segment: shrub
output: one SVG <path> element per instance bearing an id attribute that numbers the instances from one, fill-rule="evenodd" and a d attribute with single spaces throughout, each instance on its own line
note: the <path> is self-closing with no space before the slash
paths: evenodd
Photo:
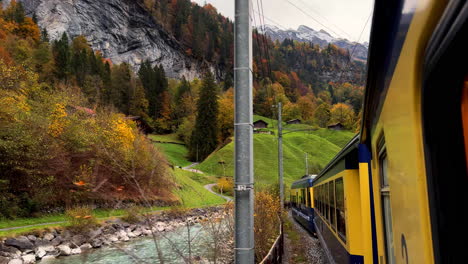
<path id="1" fill-rule="evenodd" d="M 173 219 L 178 218 L 183 216 L 187 213 L 187 209 L 182 207 L 183 206 L 172 206 L 170 210 L 166 211 L 167 216 Z"/>
<path id="2" fill-rule="evenodd" d="M 260 191 L 255 194 L 254 233 L 255 231 L 255 252 L 256 258 L 259 262 L 267 255 L 276 238 L 279 234 L 280 220 L 280 205 L 278 197 L 268 192 L 264 191 Z"/>
<path id="3" fill-rule="evenodd" d="M 98 226 L 97 220 L 93 214 L 92 209 L 88 207 L 83 206 L 81 207 L 77 207 L 70 209 L 66 210 L 66 217 L 69 223 L 68 228 L 73 231 L 78 233 L 82 232 L 87 231 Z"/>
<path id="4" fill-rule="evenodd" d="M 137 206 L 133 206 L 126 209 L 125 210 L 125 214 L 121 218 L 122 221 L 132 224 L 137 223 L 141 221 L 142 209 L 141 207 Z"/>
<path id="5" fill-rule="evenodd" d="M 216 186 L 215 185 L 215 190 L 222 194 L 233 196 L 234 183 L 232 178 L 231 178 L 224 177 L 219 179 Z"/>

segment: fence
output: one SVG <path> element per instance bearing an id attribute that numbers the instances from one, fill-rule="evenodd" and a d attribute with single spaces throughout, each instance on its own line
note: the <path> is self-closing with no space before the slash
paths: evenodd
<path id="1" fill-rule="evenodd" d="M 284 240 L 283 225 L 281 222 L 280 227 L 280 233 L 272 247 L 268 253 L 265 257 L 260 263 L 261 264 L 281 264 L 282 262 L 283 255 L 284 251 Z"/>

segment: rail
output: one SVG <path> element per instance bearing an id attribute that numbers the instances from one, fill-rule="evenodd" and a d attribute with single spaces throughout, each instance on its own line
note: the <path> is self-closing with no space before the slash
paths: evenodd
<path id="1" fill-rule="evenodd" d="M 280 227 L 280 233 L 276 239 L 275 242 L 268 253 L 260 263 L 261 264 L 281 264 L 282 262 L 283 255 L 284 251 L 284 240 L 283 225 L 281 222 Z"/>

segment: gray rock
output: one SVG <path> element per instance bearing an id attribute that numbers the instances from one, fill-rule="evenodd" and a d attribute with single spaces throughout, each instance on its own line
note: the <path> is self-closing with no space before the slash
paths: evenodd
<path id="1" fill-rule="evenodd" d="M 71 250 L 71 255 L 74 255 L 81 254 L 82 251 L 81 248 L 78 247 Z"/>
<path id="2" fill-rule="evenodd" d="M 103 244 L 101 240 L 99 239 L 94 239 L 93 241 L 92 239 L 91 246 L 94 248 L 100 248 L 102 245 Z"/>
<path id="3" fill-rule="evenodd" d="M 28 235 L 27 237 L 30 241 L 35 242 L 37 239 L 37 237 L 33 235 Z"/>
<path id="4" fill-rule="evenodd" d="M 13 259 L 9 261 L 8 264 L 23 264 L 23 260 L 21 259 Z"/>
<path id="5" fill-rule="evenodd" d="M 45 246 L 41 246 L 36 248 L 36 253 L 38 250 L 42 250 L 46 252 L 52 252 L 56 250 L 54 246 L 50 245 L 43 245 Z"/>
<path id="6" fill-rule="evenodd" d="M 136 237 L 143 235 L 142 234 L 142 233 L 141 229 L 136 229 L 136 230 L 132 232 Z"/>
<path id="7" fill-rule="evenodd" d="M 21 236 L 17 238 L 10 238 L 5 240 L 5 245 L 15 247 L 21 250 L 29 249 L 33 249 L 34 247 L 33 243 L 26 237 L 25 236 Z"/>
<path id="8" fill-rule="evenodd" d="M 63 256 L 69 256 L 71 253 L 71 248 L 69 246 L 65 245 L 60 245 L 57 247 L 60 252 L 60 255 Z"/>
<path id="9" fill-rule="evenodd" d="M 48 253 L 43 249 L 45 248 L 39 247 L 41 248 L 37 248 L 35 254 L 36 257 L 40 259 L 46 255 Z"/>
<path id="10" fill-rule="evenodd" d="M 46 262 L 56 258 L 56 256 L 52 255 L 47 255 L 43 257 L 41 261 L 41 263 L 46 263 Z"/>
<path id="11" fill-rule="evenodd" d="M 21 256 L 21 251 L 14 247 L 3 245 L 5 244 L 0 243 L 0 255 L 5 257 L 9 257 L 16 258 Z"/>
<path id="12" fill-rule="evenodd" d="M 22 256 L 23 262 L 23 264 L 32 264 L 36 262 L 36 256 L 33 254 L 30 254 Z"/>
<path id="13" fill-rule="evenodd" d="M 93 230 L 88 233 L 88 236 L 92 239 L 93 239 L 101 235 L 102 235 L 103 231 L 102 232 L 102 228 L 98 228 L 100 229 Z"/>
<path id="14" fill-rule="evenodd" d="M 46 233 L 43 237 L 43 239 L 49 241 L 53 240 L 55 236 L 51 233 Z"/>
<path id="15" fill-rule="evenodd" d="M 130 240 L 128 236 L 124 235 L 126 236 L 122 236 L 121 235 L 120 240 L 126 242 Z"/>
<path id="16" fill-rule="evenodd" d="M 62 237 L 60 236 L 55 237 L 51 242 L 51 245 L 56 246 L 57 246 L 64 241 Z"/>
<path id="17" fill-rule="evenodd" d="M 92 248 L 92 245 L 89 243 L 86 243 L 82 245 L 79 247 L 83 250 L 90 249 Z"/>
<path id="18" fill-rule="evenodd" d="M 0 264 L 8 264 L 8 263 L 10 259 L 6 257 L 2 256 L 0 256 Z"/>
<path id="19" fill-rule="evenodd" d="M 77 246 L 79 247 L 81 245 L 86 242 L 86 238 L 82 235 L 76 235 L 72 237 L 71 242 Z"/>
<path id="20" fill-rule="evenodd" d="M 111 242 L 117 242 L 118 241 L 118 237 L 114 235 L 110 235 L 106 238 Z"/>
<path id="21" fill-rule="evenodd" d="M 22 253 L 22 255 L 26 255 L 34 251 L 31 249 L 25 249 Z"/>

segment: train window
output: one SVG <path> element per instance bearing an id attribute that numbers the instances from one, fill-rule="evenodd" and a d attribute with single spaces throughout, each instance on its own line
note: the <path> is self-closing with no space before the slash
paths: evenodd
<path id="1" fill-rule="evenodd" d="M 329 191 L 328 187 L 328 183 L 326 183 L 323 185 L 324 189 L 324 198 L 325 210 L 324 215 L 327 220 L 328 222 L 329 220 L 329 194 L 328 196 Z"/>
<path id="2" fill-rule="evenodd" d="M 311 207 L 311 197 L 310 188 L 306 188 L 306 203 L 307 207 Z"/>
<path id="3" fill-rule="evenodd" d="M 346 240 L 346 225 L 345 214 L 344 193 L 344 189 L 343 180 L 344 179 L 340 178 L 335 181 L 335 187 L 336 205 L 337 211 L 336 209 L 337 217 L 337 230 L 340 237 L 344 240 Z"/>
<path id="4" fill-rule="evenodd" d="M 393 240 L 392 213 L 390 199 L 390 188 L 388 178 L 388 161 L 384 143 L 380 143 L 379 162 L 381 182 L 381 191 L 382 209 L 383 221 L 385 240 L 385 244 L 387 264 L 394 264 L 395 262 L 394 245 Z"/>
<path id="5" fill-rule="evenodd" d="M 305 193 L 305 189 L 301 189 L 301 204 L 304 204 L 305 206 L 305 197 L 306 199 Z"/>
<path id="6" fill-rule="evenodd" d="M 332 227 L 332 228 L 336 230 L 336 221 L 335 217 L 336 213 L 335 201 L 334 182 L 335 181 L 330 181 L 328 187 L 329 185 L 329 194 L 330 212 L 330 223 Z"/>

